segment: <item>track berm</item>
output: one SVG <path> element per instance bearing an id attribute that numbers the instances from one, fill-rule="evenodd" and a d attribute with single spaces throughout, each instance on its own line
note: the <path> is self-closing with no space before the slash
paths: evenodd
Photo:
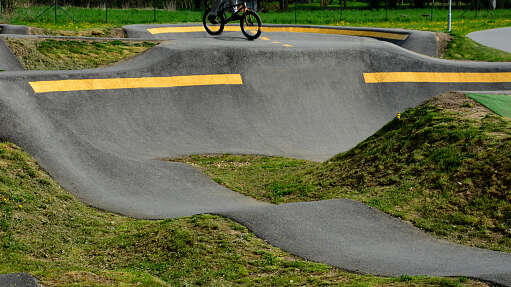
<path id="1" fill-rule="evenodd" d="M 270 40 L 246 41 L 239 32 L 227 32 L 215 39 L 202 33 L 160 34 L 154 37 L 169 40 L 131 60 L 112 67 L 84 71 L 4 72 L 0 73 L 0 140 L 13 142 L 27 151 L 66 189 L 91 206 L 133 217 L 153 219 L 181 217 L 201 213 L 219 214 L 240 222 L 271 244 L 304 258 L 337 266 L 347 270 L 389 276 L 408 275 L 465 276 L 511 287 L 511 255 L 438 241 L 406 223 L 359 203 L 347 199 L 276 205 L 265 204 L 231 191 L 215 183 L 190 165 L 162 161 L 158 159 L 193 154 L 232 153 L 277 155 L 315 160 L 324 160 L 355 145 L 375 132 L 398 113 L 441 93 L 456 90 L 511 90 L 511 78 L 494 82 L 469 82 L 460 75 L 460 82 L 399 82 L 369 83 L 363 73 L 393 72 L 436 73 L 511 73 L 511 63 L 482 63 L 446 61 L 419 54 L 424 47 L 432 47 L 432 42 L 415 40 L 416 34 L 409 33 L 407 40 L 386 42 L 376 39 L 351 36 L 304 33 L 269 32 L 264 34 Z M 120 88 L 46 92 L 36 93 L 29 83 L 78 79 L 113 79 L 151 77 L 167 77 L 212 74 L 240 74 L 242 84 L 203 85 L 159 88 Z M 135 37 L 153 37 L 145 26 L 127 26 L 128 35 Z M 285 46 L 274 44 L 272 40 L 289 44 Z M 421 32 L 425 39 L 433 38 Z"/>

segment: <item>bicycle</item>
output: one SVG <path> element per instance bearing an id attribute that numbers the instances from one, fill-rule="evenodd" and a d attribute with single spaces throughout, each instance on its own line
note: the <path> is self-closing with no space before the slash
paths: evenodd
<path id="1" fill-rule="evenodd" d="M 210 15 L 211 10 L 207 5 L 203 17 L 203 25 L 206 31 L 211 35 L 218 35 L 223 32 L 225 24 L 239 20 L 241 29 L 242 32 L 247 39 L 252 40 L 257 39 L 261 34 L 261 29 L 262 23 L 258 14 L 247 6 L 246 1 L 238 3 L 234 0 L 235 4 L 231 5 L 225 3 L 230 0 L 224 0 L 219 9 L 216 16 Z M 231 15 L 228 19 L 226 15 L 229 11 Z"/>

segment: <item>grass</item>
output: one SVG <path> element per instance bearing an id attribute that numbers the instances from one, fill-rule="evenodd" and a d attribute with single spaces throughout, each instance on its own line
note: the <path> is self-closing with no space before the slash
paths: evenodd
<path id="1" fill-rule="evenodd" d="M 466 245 L 511 252 L 511 122 L 489 111 L 481 105 L 462 95 L 448 95 L 408 110 L 385 126 L 375 134 L 352 149 L 322 163 L 278 157 L 231 155 L 198 155 L 175 159 L 196 166 L 216 181 L 233 190 L 258 199 L 278 204 L 289 202 L 344 198 L 357 200 L 412 223 L 416 226 L 441 238 Z"/>
<path id="2" fill-rule="evenodd" d="M 201 11 L 185 10 L 172 11 L 164 10 L 157 10 L 155 21 L 153 9 L 109 9 L 108 22 L 106 22 L 104 9 L 90 8 L 66 7 L 67 11 L 72 15 L 72 20 L 60 11 L 55 25 L 52 13 L 46 14 L 39 18 L 35 17 L 46 7 L 35 6 L 28 8 L 20 8 L 11 15 L 3 17 L 5 21 L 14 24 L 26 24 L 37 27 L 57 29 L 81 29 L 101 27 L 120 27 L 124 25 L 138 23 L 174 23 L 201 22 Z M 434 31 L 446 31 L 447 10 L 443 8 L 435 8 L 432 20 L 430 17 L 431 10 L 427 8 L 421 9 L 398 9 L 388 10 L 388 14 L 384 9 L 344 9 L 341 20 L 339 10 L 333 9 L 312 9 L 301 5 L 297 11 L 296 24 L 314 24 L 360 26 L 370 26 L 404 28 Z M 490 12 L 480 12 L 476 15 L 475 11 L 454 9 L 453 14 L 453 31 L 463 34 L 473 31 L 485 29 L 489 27 L 502 27 L 510 25 L 511 9 L 500 9 Z M 260 12 L 261 16 L 264 23 L 295 24 L 295 12 L 291 6 L 290 12 Z"/>
<path id="3" fill-rule="evenodd" d="M 104 9 L 70 7 L 65 8 L 73 17 L 73 21 L 64 15 L 59 15 L 58 22 L 54 23 L 53 15 L 47 14 L 40 18 L 36 17 L 44 7 L 19 8 L 13 15 L 3 16 L 2 20 L 14 24 L 21 24 L 44 28 L 66 30 L 77 30 L 92 29 L 100 27 L 120 27 L 127 24 L 144 23 L 176 23 L 201 22 L 201 11 L 183 10 L 174 11 L 162 10 L 157 10 L 156 22 L 152 9 L 109 9 L 109 22 L 106 23 Z M 399 9 L 389 10 L 387 14 L 384 9 L 362 10 L 352 9 L 344 10 L 341 18 L 338 10 L 322 9 L 303 9 L 297 10 L 296 24 L 303 24 L 383 27 L 412 29 L 445 32 L 447 28 L 447 10 L 443 8 L 434 10 L 433 19 L 429 17 L 431 11 L 428 7 L 424 9 Z M 492 28 L 511 26 L 511 9 L 498 9 L 490 13 L 481 11 L 476 17 L 475 11 L 467 10 L 453 10 L 453 32 L 464 35 L 470 32 Z M 292 9 L 288 12 L 260 12 L 263 23 L 295 24 L 295 13 Z"/>
<path id="4" fill-rule="evenodd" d="M 87 41 L 67 40 L 7 38 L 6 43 L 17 57 L 26 70 L 59 70 L 95 68 L 111 64 L 143 52 L 157 44 L 156 42 L 135 42 L 113 41 Z"/>
<path id="5" fill-rule="evenodd" d="M 489 109 L 498 114 L 505 117 L 511 118 L 511 95 L 499 95 L 491 94 L 493 95 L 479 94 L 469 94 L 468 97 L 477 101 Z"/>
<path id="6" fill-rule="evenodd" d="M 511 62 L 511 53 L 485 46 L 478 43 L 463 35 L 455 34 L 452 41 L 449 42 L 444 58 L 448 59 L 459 60 L 471 60 L 475 61 L 498 62 Z"/>
<path id="7" fill-rule="evenodd" d="M 304 261 L 269 245 L 264 241 L 256 237 L 244 227 L 228 219 L 210 215 L 200 215 L 178 219 L 151 221 L 133 219 L 98 210 L 82 204 L 64 190 L 39 168 L 36 162 L 18 147 L 9 143 L 0 143 L 0 259 L 0 273 L 29 272 L 34 275 L 46 286 L 229 286 L 233 285 L 248 286 L 330 286 L 487 286 L 482 283 L 460 278 L 436 278 L 403 276 L 395 278 L 390 278 L 353 274 L 322 264 Z"/>

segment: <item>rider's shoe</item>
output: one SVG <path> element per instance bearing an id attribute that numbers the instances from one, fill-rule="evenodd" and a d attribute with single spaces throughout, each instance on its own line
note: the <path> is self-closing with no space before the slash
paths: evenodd
<path id="1" fill-rule="evenodd" d="M 218 20 L 217 22 L 216 17 L 217 19 L 216 15 L 210 15 L 209 14 L 208 19 L 211 24 L 218 24 Z"/>

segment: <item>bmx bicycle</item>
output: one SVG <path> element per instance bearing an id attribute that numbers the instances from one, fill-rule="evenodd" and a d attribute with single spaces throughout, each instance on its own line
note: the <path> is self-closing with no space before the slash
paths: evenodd
<path id="1" fill-rule="evenodd" d="M 219 9 L 216 16 L 209 15 L 211 10 L 207 5 L 203 17 L 203 25 L 206 31 L 211 35 L 218 35 L 222 33 L 226 24 L 230 22 L 237 21 L 239 20 L 242 33 L 247 39 L 252 40 L 257 39 L 261 34 L 261 29 L 262 23 L 258 14 L 253 10 L 248 7 L 245 0 L 239 4 L 234 0 L 234 5 L 230 5 L 229 0 L 224 0 Z M 226 17 L 229 12 L 231 13 L 230 17 Z"/>

